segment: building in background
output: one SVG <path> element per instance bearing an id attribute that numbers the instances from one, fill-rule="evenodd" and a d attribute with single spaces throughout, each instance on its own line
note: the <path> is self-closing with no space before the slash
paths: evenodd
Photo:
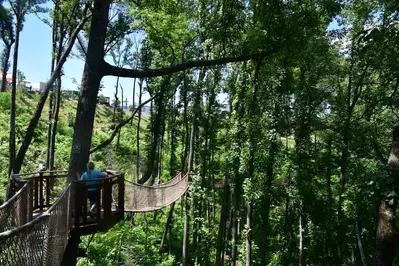
<path id="1" fill-rule="evenodd" d="M 8 85 L 9 84 L 13 83 L 12 82 L 12 73 L 7 73 L 6 77 Z M 2 79 L 3 73 L 4 72 L 0 71 L 0 82 Z"/>
<path id="2" fill-rule="evenodd" d="M 35 92 L 42 92 L 45 88 L 45 84 L 47 83 L 41 82 L 33 82 L 32 84 L 31 82 L 32 91 Z"/>

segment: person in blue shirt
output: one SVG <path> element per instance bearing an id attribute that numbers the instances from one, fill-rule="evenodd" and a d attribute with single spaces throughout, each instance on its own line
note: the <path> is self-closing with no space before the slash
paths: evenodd
<path id="1" fill-rule="evenodd" d="M 95 170 L 94 163 L 90 161 L 87 165 L 87 172 L 82 173 L 81 179 L 85 181 L 87 185 L 94 185 L 99 184 L 102 182 L 99 180 L 95 180 L 106 176 L 99 170 Z M 97 193 L 96 188 L 88 188 L 88 198 L 90 202 L 90 209 L 87 213 L 91 216 L 94 216 L 96 212 L 95 213 L 96 203 L 96 197 Z"/>

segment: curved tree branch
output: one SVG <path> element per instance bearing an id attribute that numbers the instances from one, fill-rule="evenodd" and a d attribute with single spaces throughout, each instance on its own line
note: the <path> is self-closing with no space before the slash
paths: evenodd
<path id="1" fill-rule="evenodd" d="M 155 69 L 142 70 L 132 69 L 128 69 L 114 66 L 104 61 L 104 76 L 115 76 L 131 78 L 139 78 L 154 77 L 161 76 L 174 73 L 188 69 L 193 68 L 200 67 L 204 67 L 217 65 L 229 63 L 245 61 L 250 60 L 259 60 L 272 55 L 278 52 L 282 48 L 272 48 L 272 49 L 259 53 L 234 57 L 229 57 L 217 59 L 209 60 L 201 60 L 189 61 L 173 66 L 165 68 Z"/>
<path id="2" fill-rule="evenodd" d="M 159 94 L 156 94 L 138 106 L 128 119 L 127 119 L 123 121 L 119 124 L 116 127 L 109 138 L 94 148 L 90 150 L 89 154 L 91 154 L 105 147 L 111 143 L 121 128 L 130 122 L 134 117 L 138 110 L 140 110 L 143 106 L 151 101 L 157 97 L 158 97 Z"/>

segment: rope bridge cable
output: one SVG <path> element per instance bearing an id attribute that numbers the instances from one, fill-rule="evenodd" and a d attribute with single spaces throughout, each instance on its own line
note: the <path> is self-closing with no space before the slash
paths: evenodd
<path id="1" fill-rule="evenodd" d="M 189 175 L 187 174 L 182 178 L 180 173 L 174 178 L 166 183 L 155 186 L 148 186 L 142 185 L 127 181 L 125 185 L 125 212 L 148 212 L 155 211 L 170 205 L 181 197 L 187 190 L 189 186 Z"/>

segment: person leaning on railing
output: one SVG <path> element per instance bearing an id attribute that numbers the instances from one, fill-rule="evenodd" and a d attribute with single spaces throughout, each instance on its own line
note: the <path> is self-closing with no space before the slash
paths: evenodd
<path id="1" fill-rule="evenodd" d="M 101 181 L 96 179 L 102 178 L 106 176 L 106 173 L 104 173 L 98 170 L 94 169 L 95 167 L 93 162 L 89 162 L 87 165 L 87 172 L 82 173 L 81 179 L 85 181 L 87 185 L 96 185 L 101 183 Z M 90 202 L 90 209 L 87 213 L 92 217 L 94 217 L 96 213 L 95 209 L 96 207 L 96 199 L 97 193 L 96 188 L 88 188 L 88 198 Z"/>

